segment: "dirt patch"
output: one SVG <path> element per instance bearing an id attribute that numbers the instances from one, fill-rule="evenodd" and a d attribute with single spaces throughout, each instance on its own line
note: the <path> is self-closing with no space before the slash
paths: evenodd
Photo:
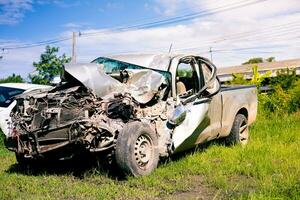
<path id="1" fill-rule="evenodd" d="M 235 175 L 229 178 L 229 183 L 230 183 L 227 191 L 226 194 L 229 198 L 235 198 L 251 194 L 252 193 L 254 193 L 257 187 L 257 183 L 255 179 L 253 177 L 240 174 L 239 175 Z"/>
<path id="2" fill-rule="evenodd" d="M 230 199 L 237 198 L 246 195 L 246 196 L 252 193 L 254 193 L 257 185 L 256 180 L 251 177 L 244 175 L 235 175 L 229 178 L 229 183 L 228 188 L 224 191 L 213 187 L 206 182 L 204 176 L 194 176 L 188 177 L 189 181 L 187 181 L 191 184 L 188 191 L 178 191 L 169 196 L 167 195 L 165 199 L 176 199 L 180 200 L 185 199 L 209 200 Z"/>
<path id="3" fill-rule="evenodd" d="M 191 184 L 189 191 L 178 191 L 173 194 L 169 196 L 167 196 L 163 199 L 176 199 L 180 200 L 191 199 L 204 200 L 219 199 L 223 199 L 221 193 L 221 191 L 208 185 L 209 184 L 205 183 L 205 179 L 204 176 L 202 176 L 196 175 L 198 176 L 194 176 L 188 177 L 189 181 Z"/>

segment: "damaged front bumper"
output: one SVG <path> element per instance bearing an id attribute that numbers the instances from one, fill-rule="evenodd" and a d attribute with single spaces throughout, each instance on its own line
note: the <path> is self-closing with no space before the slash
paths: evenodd
<path id="1" fill-rule="evenodd" d="M 165 116 L 173 105 L 161 100 L 164 97 L 169 86 L 168 82 L 161 73 L 145 69 L 140 70 L 126 71 L 126 76 L 121 73 L 120 77 L 116 79 L 104 73 L 101 65 L 90 64 L 86 66 L 78 65 L 65 67 L 65 74 L 67 82 L 47 92 L 21 95 L 16 99 L 17 103 L 11 114 L 13 125 L 13 130 L 12 137 L 7 138 L 5 144 L 8 149 L 15 152 L 19 155 L 30 158 L 42 157 L 49 153 L 58 154 L 62 157 L 66 157 L 75 154 L 79 151 L 86 150 L 90 152 L 102 152 L 108 150 L 113 153 L 118 135 L 126 123 L 133 121 L 145 121 L 153 126 L 153 130 L 157 130 L 164 138 L 160 144 L 163 153 L 167 152 L 165 143 L 170 139 L 161 133 L 166 132 L 166 118 Z M 79 72 L 83 69 L 88 72 L 85 77 Z M 104 84 L 101 80 L 105 80 Z"/>

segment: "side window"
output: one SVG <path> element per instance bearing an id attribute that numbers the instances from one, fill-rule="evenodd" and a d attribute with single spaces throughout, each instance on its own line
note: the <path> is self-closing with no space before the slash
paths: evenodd
<path id="1" fill-rule="evenodd" d="M 204 83 L 207 83 L 211 77 L 212 76 L 212 72 L 210 68 L 206 63 L 202 62 L 201 61 L 201 65 L 204 81 Z"/>
<path id="2" fill-rule="evenodd" d="M 193 74 L 193 69 L 191 65 L 189 64 L 191 63 L 186 63 L 180 62 L 182 63 L 179 63 L 177 70 L 177 76 L 179 79 L 182 78 L 192 78 Z"/>
<path id="3" fill-rule="evenodd" d="M 192 94 L 197 92 L 199 89 L 199 83 L 197 74 L 195 70 L 194 60 L 192 59 L 184 59 L 186 60 L 181 60 L 178 65 L 176 75 L 176 90 L 178 95 L 180 95 L 184 94 L 188 92 Z"/>
<path id="4" fill-rule="evenodd" d="M 203 87 L 209 80 L 210 80 L 213 75 L 212 72 L 213 74 L 212 70 L 213 70 L 211 66 L 205 62 L 199 60 L 199 64 L 201 69 L 200 70 L 202 73 L 202 80 L 201 82 Z M 218 80 L 216 79 L 211 83 L 209 84 L 206 91 L 211 94 L 217 91 L 220 86 L 220 84 Z"/>

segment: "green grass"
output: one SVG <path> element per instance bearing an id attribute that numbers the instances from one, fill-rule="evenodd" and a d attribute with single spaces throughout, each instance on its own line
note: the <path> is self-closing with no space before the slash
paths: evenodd
<path id="1" fill-rule="evenodd" d="M 231 147 L 226 147 L 216 144 L 209 145 L 163 164 L 149 176 L 138 178 L 131 177 L 126 180 L 120 180 L 104 171 L 94 167 L 86 169 L 79 178 L 74 170 L 62 170 L 45 168 L 36 172 L 29 169 L 19 169 L 13 154 L 0 146 L 0 199 L 119 199 L 133 199 L 140 198 L 144 199 L 161 198 L 171 199 L 177 197 L 195 198 L 201 194 L 209 199 L 217 199 L 221 198 L 230 199 L 300 199 L 300 112 L 291 115 L 271 116 L 259 115 L 257 121 L 250 129 L 251 139 L 246 147 L 237 146 Z"/>

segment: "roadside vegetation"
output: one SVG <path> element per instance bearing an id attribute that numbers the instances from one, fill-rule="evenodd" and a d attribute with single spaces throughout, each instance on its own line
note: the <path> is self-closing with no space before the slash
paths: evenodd
<path id="1" fill-rule="evenodd" d="M 76 160 L 41 165 L 30 168 L 22 168 L 17 164 L 13 153 L 7 151 L 4 147 L 2 138 L 0 141 L 0 199 L 151 199 L 155 198 L 176 199 L 193 199 L 197 198 L 212 199 L 300 199 L 300 100 L 300 80 L 292 73 L 280 72 L 280 78 L 274 79 L 270 84 L 273 90 L 268 94 L 259 94 L 259 109 L 257 121 L 250 129 L 250 140 L 247 146 L 235 146 L 227 147 L 220 143 L 214 142 L 197 148 L 164 162 L 149 176 L 137 178 L 130 177 L 126 178 L 118 176 L 110 167 L 102 167 L 87 157 Z M 290 77 L 294 77 L 292 82 Z"/>
<path id="2" fill-rule="evenodd" d="M 245 80 L 242 74 L 233 74 L 233 80 L 226 84 L 233 85 L 251 85 L 249 84 L 255 85 L 259 88 L 263 86 L 268 86 L 270 90 L 266 93 L 260 93 L 258 96 L 261 109 L 269 114 L 276 114 L 291 113 L 295 112 L 300 109 L 300 78 L 296 74 L 296 70 L 287 68 L 277 72 L 277 76 L 270 79 L 271 71 L 267 72 L 264 74 L 259 74 L 258 68 L 255 64 L 252 69 L 253 73 L 253 76 L 251 80 Z"/>
<path id="3" fill-rule="evenodd" d="M 250 64 L 254 64 L 268 62 L 273 62 L 275 61 L 275 57 L 269 57 L 265 59 L 261 57 L 254 57 L 256 58 L 251 58 L 247 61 L 241 64 L 243 65 Z"/>
<path id="4" fill-rule="evenodd" d="M 0 78 L 0 83 L 23 83 L 25 82 L 23 78 L 19 75 L 17 75 L 13 74 L 5 78 L 1 79 Z"/>

